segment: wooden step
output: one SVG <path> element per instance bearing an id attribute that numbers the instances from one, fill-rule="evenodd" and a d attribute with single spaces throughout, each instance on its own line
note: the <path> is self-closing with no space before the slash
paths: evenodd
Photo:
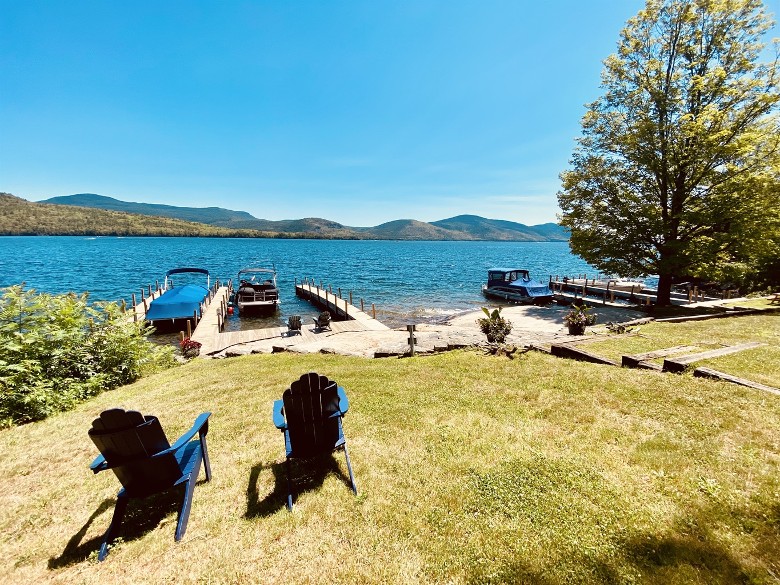
<path id="1" fill-rule="evenodd" d="M 698 347 L 694 346 L 677 346 L 673 347 L 637 354 L 629 355 L 622 355 L 622 366 L 634 368 L 645 367 L 641 364 L 650 360 L 681 353 L 694 351 Z M 655 369 L 657 368 L 646 368 L 649 369 Z M 659 365 L 657 369 L 661 369 Z"/>
<path id="2" fill-rule="evenodd" d="M 664 360 L 663 371 L 668 372 L 680 373 L 685 371 L 691 363 L 734 353 L 758 347 L 764 345 L 763 343 L 754 342 L 750 342 L 733 346 L 729 346 L 717 349 Z"/>

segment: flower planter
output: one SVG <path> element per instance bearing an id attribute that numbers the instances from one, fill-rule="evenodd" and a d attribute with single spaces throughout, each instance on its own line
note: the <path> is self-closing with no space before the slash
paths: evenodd
<path id="1" fill-rule="evenodd" d="M 568 331 L 570 335 L 584 335 L 586 326 L 578 324 L 568 324 Z"/>

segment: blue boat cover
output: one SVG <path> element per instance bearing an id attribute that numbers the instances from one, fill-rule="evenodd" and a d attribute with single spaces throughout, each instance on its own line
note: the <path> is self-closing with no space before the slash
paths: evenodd
<path id="1" fill-rule="evenodd" d="M 170 289 L 152 301 L 146 314 L 146 320 L 150 321 L 191 318 L 196 311 L 200 317 L 200 305 L 209 293 L 206 287 L 192 284 L 188 284 Z"/>

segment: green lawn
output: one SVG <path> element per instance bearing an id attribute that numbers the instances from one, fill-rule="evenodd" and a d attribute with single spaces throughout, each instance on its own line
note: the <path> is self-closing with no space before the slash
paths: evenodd
<path id="1" fill-rule="evenodd" d="M 428 357 L 374 360 L 336 356 L 277 354 L 216 361 L 198 360 L 100 396 L 74 410 L 41 422 L 0 432 L 0 575 L 15 583 L 422 583 L 772 583 L 780 571 L 780 397 L 720 382 L 580 363 L 531 352 L 512 360 L 462 350 Z M 86 434 L 93 417 L 114 405 L 158 415 L 171 440 L 187 429 L 200 411 L 213 411 L 208 439 L 214 480 L 197 486 L 188 531 L 180 544 L 173 539 L 179 495 L 163 496 L 132 504 L 122 537 L 103 564 L 95 560 L 102 533 L 107 529 L 119 483 L 109 472 L 94 477 L 87 467 L 97 452 Z M 283 440 L 271 422 L 271 404 L 291 381 L 311 369 L 329 376 L 346 388 L 352 405 L 344 423 L 359 492 L 356 498 L 346 485 L 343 453 L 313 469 L 291 515 L 284 506 Z"/>

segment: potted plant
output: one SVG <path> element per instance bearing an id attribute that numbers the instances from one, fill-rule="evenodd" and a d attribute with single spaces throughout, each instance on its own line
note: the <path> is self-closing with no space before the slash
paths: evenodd
<path id="1" fill-rule="evenodd" d="M 482 311 L 486 314 L 485 318 L 476 319 L 482 332 L 486 334 L 489 343 L 503 343 L 512 328 L 512 323 L 500 316 L 501 307 L 495 309 L 491 312 L 488 308 L 482 307 Z"/>
<path id="2" fill-rule="evenodd" d="M 201 348 L 201 343 L 191 339 L 190 337 L 186 337 L 180 341 L 180 347 L 182 355 L 186 358 L 190 359 L 198 356 Z"/>
<path id="3" fill-rule="evenodd" d="M 564 322 L 568 327 L 569 334 L 574 335 L 583 335 L 587 326 L 592 325 L 596 323 L 596 316 L 589 313 L 590 309 L 587 305 L 573 305 L 571 309 L 564 317 Z"/>

